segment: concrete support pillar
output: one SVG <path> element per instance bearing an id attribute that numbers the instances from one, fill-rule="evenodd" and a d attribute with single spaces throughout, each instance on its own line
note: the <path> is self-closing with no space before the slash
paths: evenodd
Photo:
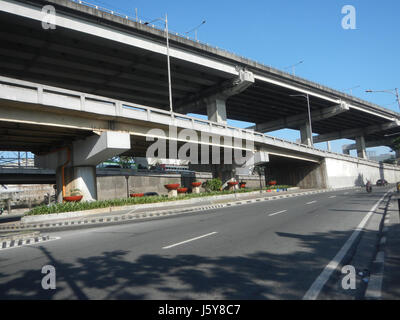
<path id="1" fill-rule="evenodd" d="M 361 158 L 365 159 L 367 158 L 366 153 L 366 148 L 364 136 L 361 136 L 356 138 L 357 154 L 358 157 Z"/>
<path id="2" fill-rule="evenodd" d="M 309 122 L 306 122 L 305 124 L 300 127 L 301 143 L 306 145 L 311 146 L 313 145 L 311 128 Z"/>
<path id="3" fill-rule="evenodd" d="M 226 124 L 227 119 L 226 110 L 226 98 L 221 96 L 221 97 L 217 96 L 217 97 L 207 99 L 206 102 L 207 106 L 207 110 L 208 120 L 211 121 Z"/>
<path id="4" fill-rule="evenodd" d="M 65 196 L 70 196 L 72 189 L 79 189 L 83 196 L 82 201 L 92 201 L 97 199 L 96 165 L 122 153 L 130 149 L 130 137 L 129 133 L 107 131 L 100 134 L 95 134 L 87 138 L 74 142 L 73 144 L 46 154 L 38 156 L 35 160 L 41 167 L 55 169 L 56 171 L 56 179 L 57 189 L 56 193 L 58 202 L 63 202 L 63 185 L 65 189 Z M 62 177 L 63 167 L 64 169 L 64 182 Z"/>
<path id="5" fill-rule="evenodd" d="M 78 188 L 83 196 L 82 201 L 93 201 L 97 200 L 97 189 L 96 166 L 78 166 L 76 167 L 67 167 L 64 169 L 65 191 L 66 196 L 70 196 L 72 191 Z M 62 185 L 62 168 L 58 167 L 56 175 L 57 187 L 57 202 L 63 202 Z"/>

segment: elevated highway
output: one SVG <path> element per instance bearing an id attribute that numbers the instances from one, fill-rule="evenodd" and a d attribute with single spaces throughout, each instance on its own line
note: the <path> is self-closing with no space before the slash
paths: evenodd
<path id="1" fill-rule="evenodd" d="M 96 198 L 94 165 L 116 154 L 142 156 L 150 145 L 149 138 L 167 140 L 180 146 L 187 142 L 186 129 L 225 139 L 199 143 L 207 149 L 214 147 L 232 149 L 229 139 L 236 138 L 254 142 L 252 146 L 242 145 L 233 148 L 268 155 L 271 167 L 284 176 L 283 180 L 296 184 L 307 183 L 317 186 L 331 186 L 330 177 L 341 176 L 335 183 L 339 186 L 353 184 L 364 179 L 359 176 L 378 178 L 387 172 L 393 181 L 397 180 L 398 168 L 391 166 L 384 167 L 365 159 L 365 145 L 371 140 L 383 140 L 386 135 L 399 132 L 399 114 L 362 100 L 219 49 L 170 33 L 173 111 L 169 111 L 165 32 L 151 26 L 79 3 L 65 0 L 34 1 L 24 0 L 5 0 L 0 3 L 0 124 L 0 150 L 33 151 L 44 167 L 57 169 L 58 185 L 67 188 L 79 187 L 85 190 L 88 198 Z M 356 139 L 359 158 L 317 149 L 312 144 L 342 138 Z M 298 144 L 264 134 L 282 128 L 300 129 L 302 141 Z M 42 22 L 44 15 L 41 8 L 50 3 L 56 10 L 56 29 L 43 29 Z M 227 118 L 255 123 L 252 128 L 242 129 L 226 125 Z M 309 125 L 306 100 L 298 94 L 309 95 L 312 121 L 312 133 Z M 191 117 L 186 113 L 207 114 L 208 120 Z M 175 127 L 178 133 L 173 137 L 163 135 Z M 331 171 L 332 167 L 345 169 L 346 173 Z M 300 174 L 289 172 L 293 166 Z M 60 183 L 61 175 L 67 182 Z"/>
<path id="2" fill-rule="evenodd" d="M 6 0 L 0 6 L 1 28 L 0 71 L 2 75 L 135 103 L 169 111 L 165 32 L 144 23 L 135 21 L 69 0 L 33 1 L 14 1 Z M 295 94 L 309 94 L 312 114 L 312 130 L 320 136 L 314 137 L 314 143 L 343 138 L 355 139 L 363 135 L 365 141 L 384 139 L 385 135 L 399 132 L 398 114 L 373 104 L 301 78 L 296 77 L 240 56 L 171 33 L 169 37 L 172 74 L 172 89 L 174 112 L 185 113 L 209 114 L 210 120 L 234 119 L 254 123 L 257 131 L 267 132 L 283 128 L 302 129 L 307 123 L 307 104 L 303 97 L 291 97 Z M 43 18 L 42 7 L 50 2 L 56 9 L 56 29 L 43 30 L 41 22 Z M 252 75 L 247 81 L 248 85 L 226 93 L 226 86 L 233 86 L 243 70 Z M 213 106 L 219 105 L 218 116 L 213 117 Z"/>

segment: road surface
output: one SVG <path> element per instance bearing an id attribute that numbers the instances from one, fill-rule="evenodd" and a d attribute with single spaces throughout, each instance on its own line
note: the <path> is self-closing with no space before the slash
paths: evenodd
<path id="1" fill-rule="evenodd" d="M 374 188 L 372 195 L 362 190 L 338 191 L 238 206 L 155 220 L 121 225 L 49 233 L 54 240 L 38 244 L 4 250 L 0 250 L 0 299 L 301 299 L 324 269 L 340 250 L 354 230 L 389 188 Z M 56 290 L 43 290 L 41 283 L 44 276 L 41 272 L 44 265 L 53 265 L 56 271 Z"/>

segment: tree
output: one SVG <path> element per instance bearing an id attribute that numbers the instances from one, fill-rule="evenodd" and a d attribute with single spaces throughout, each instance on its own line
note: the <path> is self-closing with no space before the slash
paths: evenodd
<path id="1" fill-rule="evenodd" d="M 117 156 L 112 158 L 112 161 L 118 162 L 121 166 L 123 168 L 130 168 L 132 163 L 134 163 L 134 158 L 131 156 Z"/>
<path id="2" fill-rule="evenodd" d="M 390 145 L 390 146 L 392 150 L 393 151 L 400 150 L 400 137 L 396 137 L 398 138 L 393 139 L 391 144 Z"/>

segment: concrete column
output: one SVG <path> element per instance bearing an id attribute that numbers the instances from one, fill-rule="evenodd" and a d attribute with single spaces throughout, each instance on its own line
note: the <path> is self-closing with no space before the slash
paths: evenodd
<path id="1" fill-rule="evenodd" d="M 79 189 L 83 196 L 82 201 L 93 201 L 97 200 L 97 187 L 96 166 L 78 166 L 74 167 L 67 167 L 64 169 L 65 189 L 65 193 L 68 197 L 74 189 Z M 62 180 L 61 167 L 59 167 L 56 174 L 57 188 L 57 202 L 63 202 L 62 187 Z"/>
<path id="2" fill-rule="evenodd" d="M 100 134 L 95 134 L 87 138 L 74 142 L 73 144 L 46 154 L 38 156 L 35 160 L 41 167 L 55 169 L 56 170 L 56 179 L 57 189 L 56 193 L 58 202 L 62 202 L 63 198 L 63 192 L 62 169 L 64 166 L 64 177 L 65 195 L 68 196 L 73 189 L 79 189 L 83 196 L 82 201 L 92 201 L 97 199 L 96 165 L 130 149 L 130 137 L 129 133 L 107 131 Z"/>
<path id="3" fill-rule="evenodd" d="M 358 157 L 361 158 L 365 159 L 367 158 L 366 153 L 366 149 L 365 140 L 364 136 L 361 136 L 356 138 L 357 154 Z"/>
<path id="4" fill-rule="evenodd" d="M 226 124 L 227 119 L 226 110 L 226 98 L 222 97 L 214 97 L 213 99 L 206 99 L 208 120 L 211 121 Z"/>
<path id="5" fill-rule="evenodd" d="M 307 145 L 312 146 L 313 144 L 312 139 L 312 135 L 310 126 L 308 122 L 305 123 L 305 124 L 300 127 L 300 129 L 301 143 Z"/>

